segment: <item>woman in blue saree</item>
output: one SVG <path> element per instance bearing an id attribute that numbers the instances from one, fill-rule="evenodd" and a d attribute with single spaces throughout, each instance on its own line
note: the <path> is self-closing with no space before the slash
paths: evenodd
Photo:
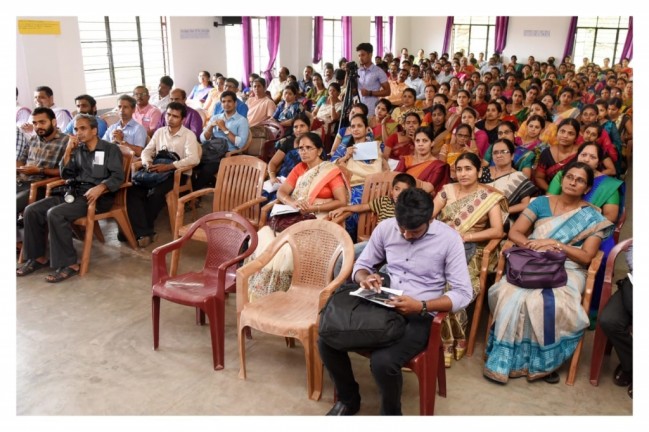
<path id="1" fill-rule="evenodd" d="M 598 209 L 582 199 L 593 185 L 594 173 L 588 165 L 577 161 L 563 176 L 561 195 L 555 196 L 545 196 L 537 198 L 523 212 L 509 232 L 509 237 L 516 245 L 539 251 L 564 251 L 567 256 L 565 267 L 568 277 L 566 286 L 548 289 L 529 289 L 513 285 L 504 278 L 490 288 L 488 294 L 489 305 L 494 317 L 494 323 L 490 330 L 486 351 L 487 357 L 483 373 L 486 378 L 505 384 L 510 377 L 526 376 L 529 381 L 541 379 L 551 383 L 560 382 L 556 370 L 573 354 L 580 339 L 589 323 L 588 317 L 581 305 L 581 298 L 586 282 L 587 267 L 598 251 L 601 241 L 608 236 L 613 228 L 613 224 L 601 215 Z"/>

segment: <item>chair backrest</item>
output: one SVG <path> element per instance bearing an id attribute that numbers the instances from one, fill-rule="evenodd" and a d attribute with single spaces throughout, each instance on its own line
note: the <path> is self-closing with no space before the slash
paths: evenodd
<path id="1" fill-rule="evenodd" d="M 308 220 L 293 225 L 282 232 L 281 236 L 287 236 L 292 252 L 294 267 L 291 286 L 290 290 L 305 291 L 320 290 L 331 282 L 333 278 L 333 268 L 341 252 L 345 260 L 353 260 L 353 243 L 349 235 L 343 227 L 332 222 L 323 220 Z"/>
<path id="2" fill-rule="evenodd" d="M 248 201 L 261 196 L 263 189 L 263 185 L 267 164 L 258 158 L 252 156 L 242 155 L 237 155 L 232 157 L 222 159 L 217 176 L 213 204 L 213 211 L 231 211 L 236 207 Z M 249 220 L 254 221 L 259 220 L 260 206 L 252 206 L 241 214 Z"/>
<path id="3" fill-rule="evenodd" d="M 119 113 L 115 111 L 110 111 L 98 116 L 106 122 L 108 127 L 109 127 L 119 121 L 120 119 Z"/>
<path id="4" fill-rule="evenodd" d="M 125 174 L 124 178 L 124 182 L 130 182 L 130 177 L 132 165 L 132 160 L 134 156 L 134 152 L 129 148 L 125 146 L 118 145 L 122 154 L 122 166 Z"/>
<path id="5" fill-rule="evenodd" d="M 215 276 L 220 265 L 227 262 L 240 255 L 245 244 L 249 240 L 247 251 L 254 252 L 257 246 L 258 239 L 256 229 L 252 226 L 248 220 L 233 212 L 215 212 L 202 217 L 193 224 L 188 233 L 193 233 L 192 229 L 200 229 L 204 231 L 207 239 L 207 252 L 203 271 L 207 273 Z M 225 271 L 233 274 L 236 270 L 237 263 L 232 263 Z"/>
<path id="6" fill-rule="evenodd" d="M 602 291 L 602 298 L 607 292 L 607 298 L 602 300 L 600 303 L 600 312 L 605 304 L 604 301 L 608 301 L 608 297 L 610 297 L 614 273 L 616 258 L 620 252 L 626 252 L 633 245 L 633 237 L 628 239 L 624 240 L 613 247 L 607 258 Z"/>
<path id="7" fill-rule="evenodd" d="M 391 171 L 367 175 L 365 180 L 361 203 L 366 204 L 375 199 L 380 197 L 389 195 L 392 188 L 392 182 L 395 176 L 400 173 Z M 358 239 L 361 241 L 369 239 L 373 230 L 377 224 L 377 216 L 372 212 L 364 212 L 359 214 L 358 229 Z"/>

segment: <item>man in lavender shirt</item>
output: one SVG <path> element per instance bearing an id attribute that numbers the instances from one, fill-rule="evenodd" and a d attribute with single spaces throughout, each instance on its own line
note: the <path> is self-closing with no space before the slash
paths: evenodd
<path id="1" fill-rule="evenodd" d="M 427 344 L 432 319 L 436 311 L 456 311 L 466 307 L 472 299 L 473 293 L 461 238 L 457 232 L 440 221 L 432 220 L 433 202 L 430 194 L 418 188 L 404 190 L 398 197 L 395 210 L 396 218 L 386 219 L 376 227 L 366 247 L 354 266 L 351 278 L 363 288 L 379 290 L 382 284 L 382 278 L 374 268 L 385 260 L 391 288 L 403 290 L 403 295 L 395 298 L 391 302 L 397 311 L 406 316 L 407 324 L 404 336 L 393 345 L 374 350 L 371 355 L 371 370 L 381 394 L 381 415 L 401 415 L 402 365 L 424 349 Z M 334 349 L 320 339 L 318 343 L 320 355 L 335 385 L 339 399 L 327 415 L 354 415 L 360 408 L 360 398 L 359 387 L 354 377 L 348 352 Z M 451 288 L 448 292 L 443 292 L 447 282 Z"/>
<path id="2" fill-rule="evenodd" d="M 369 43 L 361 43 L 356 48 L 360 64 L 358 70 L 358 88 L 361 102 L 365 104 L 368 108 L 369 113 L 373 114 L 375 106 L 379 98 L 390 96 L 390 88 L 386 73 L 380 68 L 372 63 L 373 46 Z"/>

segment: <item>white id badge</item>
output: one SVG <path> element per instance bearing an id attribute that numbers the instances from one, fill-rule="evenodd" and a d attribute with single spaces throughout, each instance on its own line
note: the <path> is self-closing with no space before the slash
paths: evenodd
<path id="1" fill-rule="evenodd" d="M 105 151 L 95 151 L 94 155 L 94 159 L 93 164 L 96 165 L 104 165 L 104 163 Z"/>

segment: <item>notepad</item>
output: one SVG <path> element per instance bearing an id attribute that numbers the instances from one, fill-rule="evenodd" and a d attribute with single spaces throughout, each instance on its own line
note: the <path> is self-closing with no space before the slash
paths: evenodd
<path id="1" fill-rule="evenodd" d="M 378 145 L 376 141 L 372 141 L 370 142 L 366 142 L 355 144 L 354 145 L 355 150 L 353 154 L 353 160 L 373 160 L 378 159 Z"/>
<path id="2" fill-rule="evenodd" d="M 279 204 L 275 204 L 272 209 L 270 214 L 271 216 L 280 215 L 286 214 L 297 213 L 300 211 L 299 210 L 289 205 Z"/>

